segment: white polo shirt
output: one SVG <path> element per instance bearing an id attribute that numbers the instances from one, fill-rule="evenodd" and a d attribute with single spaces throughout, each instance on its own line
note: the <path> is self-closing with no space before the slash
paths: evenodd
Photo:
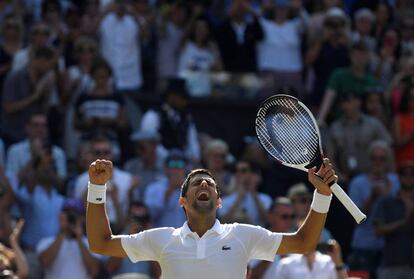
<path id="1" fill-rule="evenodd" d="M 236 223 L 232 224 L 221 224 L 217 219 L 214 226 L 200 238 L 197 234 L 189 229 L 186 221 L 181 228 L 158 228 L 144 231 L 134 235 L 122 236 L 121 241 L 124 250 L 132 262 L 143 261 L 159 261 L 162 271 L 163 279 L 190 279 L 194 278 L 203 279 L 211 279 L 246 278 L 246 273 L 248 262 L 253 259 L 273 261 L 282 239 L 283 234 L 270 232 L 262 227 Z"/>

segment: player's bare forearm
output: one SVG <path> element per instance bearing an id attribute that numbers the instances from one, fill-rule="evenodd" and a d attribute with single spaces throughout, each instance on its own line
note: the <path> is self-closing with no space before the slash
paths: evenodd
<path id="1" fill-rule="evenodd" d="M 87 235 L 89 243 L 89 247 L 93 252 L 100 253 L 103 248 L 102 248 L 105 244 L 105 242 L 110 240 L 112 236 L 112 232 L 110 226 L 109 221 L 106 214 L 104 204 L 96 204 L 88 203 L 87 207 L 86 216 L 86 225 Z"/>

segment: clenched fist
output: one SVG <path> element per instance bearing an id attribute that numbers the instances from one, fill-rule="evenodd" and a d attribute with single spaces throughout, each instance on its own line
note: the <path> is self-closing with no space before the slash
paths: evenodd
<path id="1" fill-rule="evenodd" d="M 89 167 L 89 179 L 90 183 L 94 184 L 103 185 L 108 181 L 110 180 L 112 176 L 113 166 L 112 162 L 108 160 L 104 160 L 98 159 L 93 162 Z"/>

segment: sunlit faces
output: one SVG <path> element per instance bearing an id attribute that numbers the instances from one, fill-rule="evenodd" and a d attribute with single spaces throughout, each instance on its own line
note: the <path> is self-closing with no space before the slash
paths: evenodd
<path id="1" fill-rule="evenodd" d="M 205 174 L 199 174 L 190 179 L 189 186 L 185 197 L 180 198 L 180 204 L 185 208 L 187 212 L 195 211 L 198 213 L 210 213 L 216 210 L 221 204 L 221 200 L 218 193 L 216 184 L 214 180 L 209 175 Z"/>

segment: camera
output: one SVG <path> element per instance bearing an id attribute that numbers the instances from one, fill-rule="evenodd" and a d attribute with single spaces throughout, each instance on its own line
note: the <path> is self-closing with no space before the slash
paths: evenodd
<path id="1" fill-rule="evenodd" d="M 70 211 L 69 210 L 66 214 L 67 220 L 70 225 L 76 225 L 76 224 L 78 220 L 79 216 L 76 212 Z"/>

